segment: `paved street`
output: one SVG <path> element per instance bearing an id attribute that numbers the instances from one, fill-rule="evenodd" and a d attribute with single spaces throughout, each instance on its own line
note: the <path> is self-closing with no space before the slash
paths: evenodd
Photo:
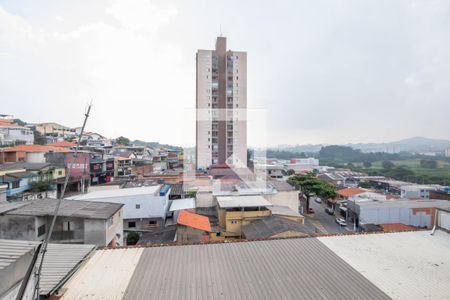
<path id="1" fill-rule="evenodd" d="M 326 204 L 318 204 L 312 198 L 310 202 L 310 206 L 314 209 L 315 213 L 309 215 L 305 213 L 303 214 L 305 217 L 305 225 L 310 228 L 310 229 L 322 234 L 346 234 L 352 232 L 352 224 L 348 224 L 348 228 L 339 226 L 335 221 L 336 216 L 332 216 L 327 214 L 325 211 Z"/>

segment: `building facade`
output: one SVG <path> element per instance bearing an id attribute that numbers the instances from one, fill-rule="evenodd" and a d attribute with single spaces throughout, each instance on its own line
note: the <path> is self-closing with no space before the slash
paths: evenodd
<path id="1" fill-rule="evenodd" d="M 246 131 L 247 87 L 247 57 L 246 52 L 226 51 L 226 37 L 217 37 L 215 50 L 198 50 L 196 57 L 196 106 L 197 110 L 196 137 L 196 159 L 197 169 L 206 169 L 215 164 L 247 165 L 247 135 Z"/>

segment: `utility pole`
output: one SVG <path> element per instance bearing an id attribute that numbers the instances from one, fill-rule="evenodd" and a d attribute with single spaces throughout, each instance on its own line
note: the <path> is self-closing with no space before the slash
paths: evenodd
<path id="1" fill-rule="evenodd" d="M 62 191 L 60 197 L 57 202 L 53 215 L 52 221 L 48 232 L 40 250 L 40 254 L 41 258 L 39 262 L 39 265 L 36 271 L 35 299 L 39 300 L 40 292 L 40 281 L 42 273 L 42 268 L 49 241 L 50 241 L 52 233 L 57 217 L 59 209 L 67 187 L 70 176 L 71 170 L 73 165 L 76 161 L 78 154 L 79 147 L 85 126 L 92 106 L 92 102 L 88 107 L 85 116 L 83 124 L 78 138 L 78 142 L 73 155 L 72 163 L 68 167 L 68 171 L 66 175 Z"/>

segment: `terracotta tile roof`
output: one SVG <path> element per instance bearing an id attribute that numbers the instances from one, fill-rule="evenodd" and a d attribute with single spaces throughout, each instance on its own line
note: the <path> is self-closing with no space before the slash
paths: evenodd
<path id="1" fill-rule="evenodd" d="M 127 157 L 117 157 L 115 158 L 119 161 L 122 161 L 131 160 L 131 158 Z"/>
<path id="2" fill-rule="evenodd" d="M 359 188 L 346 188 L 337 191 L 338 195 L 342 196 L 343 197 L 347 197 L 354 196 L 365 192 L 367 191 Z"/>
<path id="3" fill-rule="evenodd" d="M 181 210 L 179 213 L 177 223 L 182 225 L 201 230 L 209 232 L 211 232 L 211 228 L 210 223 L 208 217 L 193 213 L 186 210 Z"/>
<path id="4" fill-rule="evenodd" d="M 60 147 L 76 147 L 77 145 L 78 144 L 71 142 L 67 141 L 63 140 L 65 141 L 61 141 L 53 143 L 47 144 L 47 146 Z"/>
<path id="5" fill-rule="evenodd" d="M 45 145 L 37 145 L 31 144 L 33 145 L 21 145 L 9 148 L 1 149 L 0 152 L 71 152 L 71 150 L 64 148 L 60 147 L 56 147 Z"/>
<path id="6" fill-rule="evenodd" d="M 381 226 L 385 232 L 393 232 L 408 231 L 412 231 L 417 229 L 414 227 L 399 223 L 396 223 L 392 224 L 381 224 Z"/>

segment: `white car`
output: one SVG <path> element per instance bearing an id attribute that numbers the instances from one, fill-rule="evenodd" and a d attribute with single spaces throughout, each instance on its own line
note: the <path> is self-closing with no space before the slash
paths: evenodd
<path id="1" fill-rule="evenodd" d="M 321 204 L 319 203 L 323 203 L 322 202 L 321 198 L 315 198 L 314 200 L 315 202 Z"/>
<path id="2" fill-rule="evenodd" d="M 341 226 L 345 226 L 347 225 L 345 220 L 342 218 L 336 218 L 336 223 L 340 225 Z"/>

